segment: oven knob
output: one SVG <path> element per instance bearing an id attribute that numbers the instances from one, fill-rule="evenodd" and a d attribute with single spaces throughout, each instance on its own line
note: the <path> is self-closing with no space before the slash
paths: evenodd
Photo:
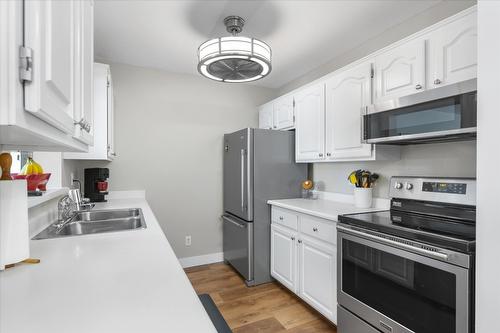
<path id="1" fill-rule="evenodd" d="M 402 189 L 403 185 L 402 183 L 398 182 L 397 181 L 394 185 L 394 188 L 397 189 Z"/>
<path id="2" fill-rule="evenodd" d="M 413 188 L 413 184 L 411 183 L 406 183 L 406 189 L 408 190 L 412 190 Z"/>

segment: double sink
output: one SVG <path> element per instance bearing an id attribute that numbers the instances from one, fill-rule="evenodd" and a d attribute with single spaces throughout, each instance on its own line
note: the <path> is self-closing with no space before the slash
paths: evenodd
<path id="1" fill-rule="evenodd" d="M 141 229 L 147 228 L 140 208 L 133 208 L 131 209 L 96 210 L 86 211 L 77 211 L 64 225 L 60 226 L 56 223 L 49 226 L 34 237 L 32 238 L 35 240 L 55 238 L 82 235 Z"/>

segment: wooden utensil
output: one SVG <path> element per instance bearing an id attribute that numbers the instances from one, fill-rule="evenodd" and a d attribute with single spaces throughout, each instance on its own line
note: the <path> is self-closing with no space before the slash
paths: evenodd
<path id="1" fill-rule="evenodd" d="M 5 267 L 8 269 L 9 268 L 15 267 L 16 265 L 25 264 L 36 264 L 40 263 L 40 259 L 30 258 L 29 258 L 20 262 L 6 265 Z"/>
<path id="2" fill-rule="evenodd" d="M 12 178 L 10 172 L 12 164 L 12 157 L 10 153 L 4 153 L 0 154 L 0 167 L 2 171 L 2 176 L 1 174 L 0 180 L 12 180 Z"/>

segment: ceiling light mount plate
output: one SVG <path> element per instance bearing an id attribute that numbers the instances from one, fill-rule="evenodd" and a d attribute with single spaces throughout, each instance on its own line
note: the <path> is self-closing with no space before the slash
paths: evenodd
<path id="1" fill-rule="evenodd" d="M 224 19 L 224 23 L 228 32 L 233 36 L 215 38 L 207 41 L 198 47 L 198 69 L 199 73 L 206 77 L 216 81 L 233 83 L 254 81 L 262 78 L 269 74 L 271 70 L 271 48 L 264 42 L 254 38 L 237 36 L 242 30 L 245 21 L 239 16 L 229 16 Z"/>
<path id="2" fill-rule="evenodd" d="M 230 33 L 234 35 L 241 33 L 242 30 L 245 22 L 245 20 L 239 16 L 233 15 L 234 16 L 229 16 L 224 19 L 224 25 L 226 26 L 226 30 Z"/>

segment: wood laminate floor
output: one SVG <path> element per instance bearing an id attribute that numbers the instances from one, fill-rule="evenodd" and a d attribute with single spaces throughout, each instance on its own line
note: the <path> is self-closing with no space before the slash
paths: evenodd
<path id="1" fill-rule="evenodd" d="M 278 283 L 270 283 L 252 287 L 246 287 L 242 278 L 229 266 L 223 263 L 207 265 L 184 269 L 194 288 L 198 294 L 209 293 L 234 333 L 249 333 L 253 332 L 266 333 L 276 332 L 313 333 L 337 333 L 336 327 L 292 293 Z"/>

